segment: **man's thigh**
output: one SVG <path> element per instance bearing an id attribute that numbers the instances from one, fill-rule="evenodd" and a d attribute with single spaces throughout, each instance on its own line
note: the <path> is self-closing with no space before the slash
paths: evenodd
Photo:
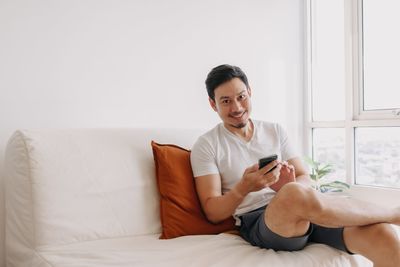
<path id="1" fill-rule="evenodd" d="M 307 230 L 302 234 L 297 236 L 287 237 L 282 236 L 272 231 L 265 222 L 265 213 L 269 206 L 268 204 L 267 208 L 264 207 L 248 213 L 241 216 L 241 223 L 240 232 L 243 238 L 253 245 L 256 246 L 269 249 L 289 251 L 301 250 L 310 242 L 325 244 L 349 253 L 343 239 L 343 228 L 328 228 L 312 224 L 310 224 Z"/>
<path id="2" fill-rule="evenodd" d="M 312 225 L 303 235 L 294 237 L 284 237 L 277 234 L 270 230 L 267 226 L 265 222 L 264 215 L 266 210 L 264 207 L 257 210 L 248 213 L 241 216 L 241 223 L 240 232 L 242 237 L 247 241 L 253 245 L 258 247 L 277 250 L 290 251 L 300 250 L 305 247 L 309 239 L 309 237 L 312 232 Z"/>

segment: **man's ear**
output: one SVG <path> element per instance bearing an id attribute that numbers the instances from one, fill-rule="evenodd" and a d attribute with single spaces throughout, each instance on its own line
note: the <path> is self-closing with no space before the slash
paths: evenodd
<path id="1" fill-rule="evenodd" d="M 213 109 L 213 110 L 217 112 L 217 109 L 215 101 L 209 97 L 209 101 L 210 105 Z"/>

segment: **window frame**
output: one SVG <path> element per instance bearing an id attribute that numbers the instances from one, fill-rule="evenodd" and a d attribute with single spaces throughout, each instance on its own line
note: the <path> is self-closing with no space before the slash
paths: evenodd
<path id="1" fill-rule="evenodd" d="M 312 136 L 313 129 L 318 128 L 343 128 L 345 131 L 345 157 L 346 165 L 345 169 L 346 177 L 346 182 L 352 185 L 352 190 L 357 193 L 363 192 L 365 193 L 370 192 L 371 188 L 380 192 L 387 197 L 394 194 L 397 198 L 400 194 L 400 188 L 395 188 L 377 187 L 370 185 L 363 185 L 355 184 L 355 137 L 355 132 L 357 127 L 400 127 L 400 110 L 363 110 L 363 56 L 362 15 L 362 6 L 363 0 L 344 0 L 344 7 L 345 27 L 344 31 L 345 39 L 345 119 L 338 121 L 312 121 L 312 70 L 313 66 L 312 53 L 313 42 L 312 35 L 312 2 L 317 0 L 306 0 L 305 7 L 305 69 L 304 120 L 305 120 L 304 145 L 303 149 L 307 154 L 312 156 L 312 147 L 313 143 Z"/>
<path id="2" fill-rule="evenodd" d="M 353 86 L 354 94 L 354 111 L 353 116 L 355 120 L 372 120 L 370 121 L 386 119 L 389 120 L 393 119 L 396 120 L 400 118 L 400 109 L 390 109 L 368 110 L 364 110 L 364 75 L 363 71 L 364 67 L 364 59 L 363 42 L 364 38 L 363 31 L 363 0 L 350 0 L 347 9 L 349 10 L 347 20 L 351 21 L 350 27 L 353 33 L 351 37 L 353 44 L 352 48 L 353 60 L 353 70 L 354 82 Z"/>

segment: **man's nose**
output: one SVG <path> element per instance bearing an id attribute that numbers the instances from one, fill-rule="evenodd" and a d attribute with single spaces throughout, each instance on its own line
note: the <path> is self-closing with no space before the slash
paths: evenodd
<path id="1" fill-rule="evenodd" d="M 231 110 L 233 111 L 237 111 L 241 110 L 242 105 L 241 104 L 239 101 L 232 101 Z"/>

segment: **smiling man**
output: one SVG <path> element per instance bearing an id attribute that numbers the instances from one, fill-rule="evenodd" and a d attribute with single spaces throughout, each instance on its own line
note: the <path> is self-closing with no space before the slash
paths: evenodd
<path id="1" fill-rule="evenodd" d="M 206 79 L 206 85 L 211 107 L 221 118 L 222 122 L 199 138 L 192 149 L 191 160 L 198 195 L 205 213 L 210 221 L 217 223 L 231 216 L 235 218 L 242 237 L 253 245 L 268 249 L 292 251 L 302 249 L 310 242 L 323 243 L 348 253 L 359 253 L 373 261 L 376 266 L 400 266 L 400 241 L 389 223 L 400 224 L 400 207 L 393 210 L 386 209 L 367 203 L 347 198 L 336 198 L 320 194 L 310 187 L 311 181 L 309 175 L 296 151 L 291 145 L 284 129 L 278 124 L 251 119 L 251 90 L 246 75 L 239 67 L 228 65 L 220 65 L 211 70 Z M 258 160 L 275 153 L 278 159 L 259 169 Z"/>

